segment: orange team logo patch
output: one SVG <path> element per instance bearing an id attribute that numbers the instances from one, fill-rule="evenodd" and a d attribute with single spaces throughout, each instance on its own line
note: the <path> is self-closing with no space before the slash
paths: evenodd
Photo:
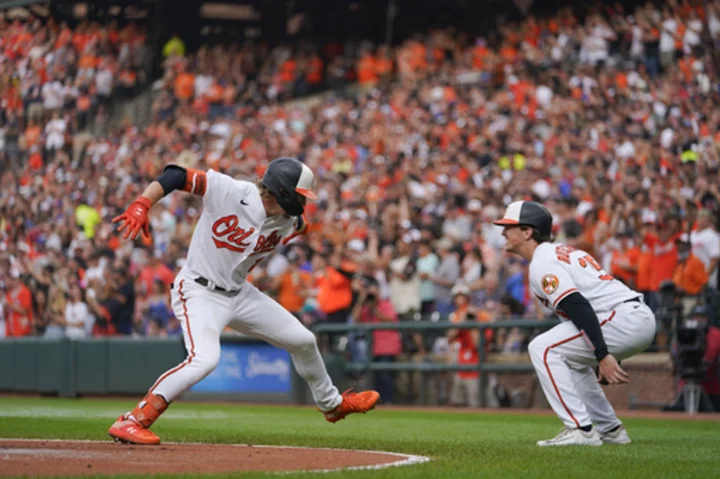
<path id="1" fill-rule="evenodd" d="M 541 282 L 542 288 L 545 293 L 549 295 L 555 292 L 559 285 L 559 279 L 553 274 L 547 274 L 542 277 Z"/>

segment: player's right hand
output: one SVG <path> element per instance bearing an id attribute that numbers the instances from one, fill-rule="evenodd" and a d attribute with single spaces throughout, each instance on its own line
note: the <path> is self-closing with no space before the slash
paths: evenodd
<path id="1" fill-rule="evenodd" d="M 112 219 L 112 223 L 122 222 L 118 229 L 118 233 L 123 233 L 123 239 L 131 238 L 135 239 L 141 229 L 146 238 L 150 239 L 150 232 L 149 227 L 148 212 L 152 205 L 151 201 L 147 197 L 139 196 L 129 206 L 124 213 Z"/>
<path id="2" fill-rule="evenodd" d="M 600 361 L 599 366 L 598 382 L 603 384 L 603 379 L 607 381 L 608 384 L 625 384 L 629 382 L 629 376 L 620 366 L 615 358 L 610 353 Z"/>

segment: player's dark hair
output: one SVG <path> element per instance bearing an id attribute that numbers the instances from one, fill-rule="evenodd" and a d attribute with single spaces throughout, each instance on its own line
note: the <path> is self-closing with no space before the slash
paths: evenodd
<path id="1" fill-rule="evenodd" d="M 552 240 L 549 236 L 545 236 L 541 234 L 539 230 L 530 226 L 524 226 L 524 225 L 520 228 L 527 229 L 531 229 L 532 233 L 531 238 L 532 239 L 538 244 L 540 244 L 546 242 L 552 242 Z"/>
<path id="2" fill-rule="evenodd" d="M 272 194 L 270 190 L 263 184 L 262 185 L 262 180 L 257 180 L 256 185 L 259 191 L 259 193 L 261 197 L 265 197 L 272 196 Z"/>

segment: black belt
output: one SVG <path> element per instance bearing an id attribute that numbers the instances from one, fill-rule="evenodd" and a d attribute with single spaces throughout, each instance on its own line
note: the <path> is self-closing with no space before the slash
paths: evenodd
<path id="1" fill-rule="evenodd" d="M 209 284 L 209 280 L 203 277 L 199 277 L 194 279 L 195 282 L 207 288 Z M 232 290 L 227 290 L 223 288 L 216 285 L 215 286 L 214 284 L 212 289 L 217 291 L 229 293 L 236 293 L 240 290 L 230 291 Z"/>
<path id="2" fill-rule="evenodd" d="M 639 297 L 634 297 L 636 298 L 629 299 L 625 301 L 623 301 L 623 303 L 636 302 L 641 303 L 641 301 Z"/>

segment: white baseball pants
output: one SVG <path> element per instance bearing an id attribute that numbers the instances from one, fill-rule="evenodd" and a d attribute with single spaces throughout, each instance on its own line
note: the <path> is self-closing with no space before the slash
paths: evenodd
<path id="1" fill-rule="evenodd" d="M 317 345 L 315 336 L 296 318 L 271 298 L 261 292 L 252 284 L 246 282 L 236 295 L 211 290 L 195 282 L 189 272 L 180 271 L 176 279 L 171 294 L 173 311 L 181 322 L 187 354 L 185 361 L 161 375 L 149 391 L 163 396 L 168 402 L 172 401 L 215 369 L 220 359 L 220 334 L 226 326 L 251 337 L 262 339 L 289 352 L 298 373 L 309 385 L 315 402 L 322 411 L 332 410 L 342 402 L 342 398 L 328 375 Z"/>
<path id="2" fill-rule="evenodd" d="M 529 354 L 545 395 L 554 411 L 568 428 L 577 428 L 593 424 L 603 433 L 621 424 L 597 380 L 594 369 L 597 364 L 592 347 L 587 339 L 571 321 L 562 323 L 533 339 L 529 345 Z M 619 305 L 615 310 L 598 315 L 603 335 L 609 351 L 618 361 L 628 358 L 646 349 L 656 333 L 656 321 L 651 309 L 641 302 L 627 302 Z"/>

